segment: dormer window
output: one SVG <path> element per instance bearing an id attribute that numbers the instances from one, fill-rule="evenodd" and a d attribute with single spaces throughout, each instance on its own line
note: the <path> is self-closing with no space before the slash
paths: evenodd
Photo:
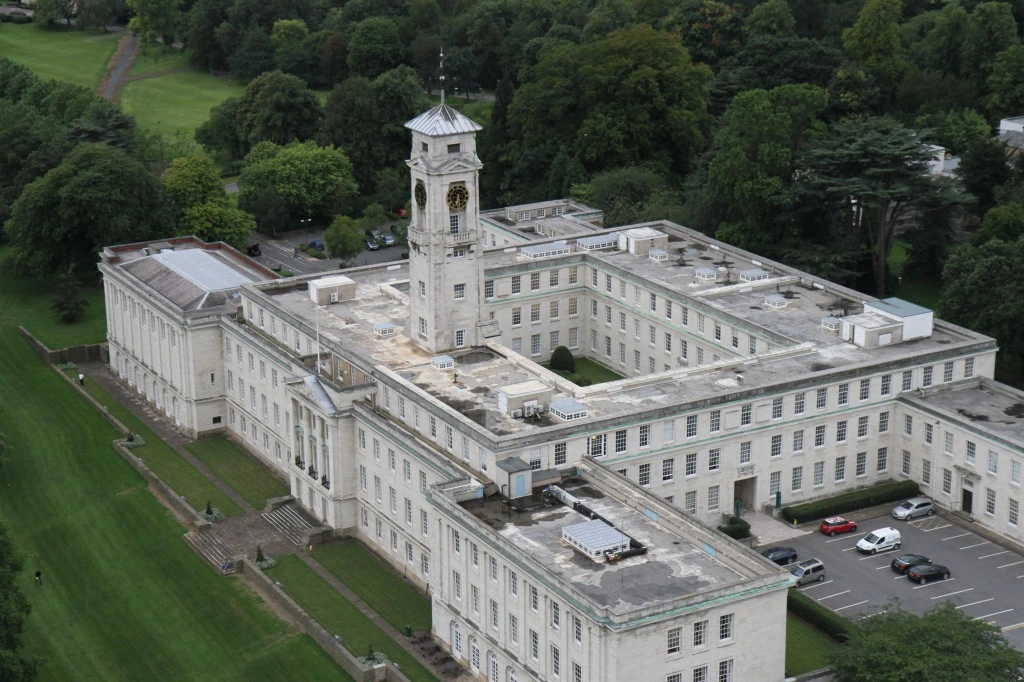
<path id="1" fill-rule="evenodd" d="M 461 144 L 458 143 L 454 144 L 450 144 L 446 147 L 449 154 L 457 154 L 461 152 Z"/>

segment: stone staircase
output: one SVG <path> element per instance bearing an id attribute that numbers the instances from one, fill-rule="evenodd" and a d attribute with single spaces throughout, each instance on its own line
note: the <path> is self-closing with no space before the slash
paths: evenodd
<path id="1" fill-rule="evenodd" d="M 303 546 L 307 531 L 317 527 L 307 519 L 306 515 L 297 509 L 290 502 L 267 512 L 262 512 L 261 515 L 268 523 L 285 536 L 296 546 Z"/>
<path id="2" fill-rule="evenodd" d="M 234 566 L 231 551 L 212 531 L 201 532 L 197 531 L 190 531 L 184 535 L 187 542 L 219 571 L 226 575 L 234 573 L 238 571 Z"/>

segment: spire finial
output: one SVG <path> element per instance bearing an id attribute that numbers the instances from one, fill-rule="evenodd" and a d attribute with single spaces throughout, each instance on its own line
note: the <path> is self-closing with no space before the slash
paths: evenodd
<path id="1" fill-rule="evenodd" d="M 441 85 L 441 104 L 444 105 L 445 103 L 445 87 L 444 64 L 444 60 L 443 45 L 440 54 L 440 78 L 439 78 Z"/>

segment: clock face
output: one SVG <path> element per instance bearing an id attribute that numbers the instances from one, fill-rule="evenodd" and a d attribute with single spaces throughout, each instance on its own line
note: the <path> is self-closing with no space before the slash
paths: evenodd
<path id="1" fill-rule="evenodd" d="M 415 187 L 414 193 L 416 202 L 420 209 L 425 208 L 427 197 L 425 187 L 422 181 L 417 181 Z"/>
<path id="2" fill-rule="evenodd" d="M 455 211 L 462 210 L 467 204 L 469 196 L 466 186 L 462 184 L 452 185 L 447 194 L 447 202 L 450 208 Z"/>

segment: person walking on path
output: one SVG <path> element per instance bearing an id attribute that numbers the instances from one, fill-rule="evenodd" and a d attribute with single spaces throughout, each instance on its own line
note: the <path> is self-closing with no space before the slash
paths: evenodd
<path id="1" fill-rule="evenodd" d="M 80 372 L 78 375 L 78 379 L 80 386 L 84 386 L 84 374 Z"/>
<path id="2" fill-rule="evenodd" d="M 35 583 L 41 585 L 42 583 L 42 574 L 41 570 L 36 570 L 35 573 Z"/>

